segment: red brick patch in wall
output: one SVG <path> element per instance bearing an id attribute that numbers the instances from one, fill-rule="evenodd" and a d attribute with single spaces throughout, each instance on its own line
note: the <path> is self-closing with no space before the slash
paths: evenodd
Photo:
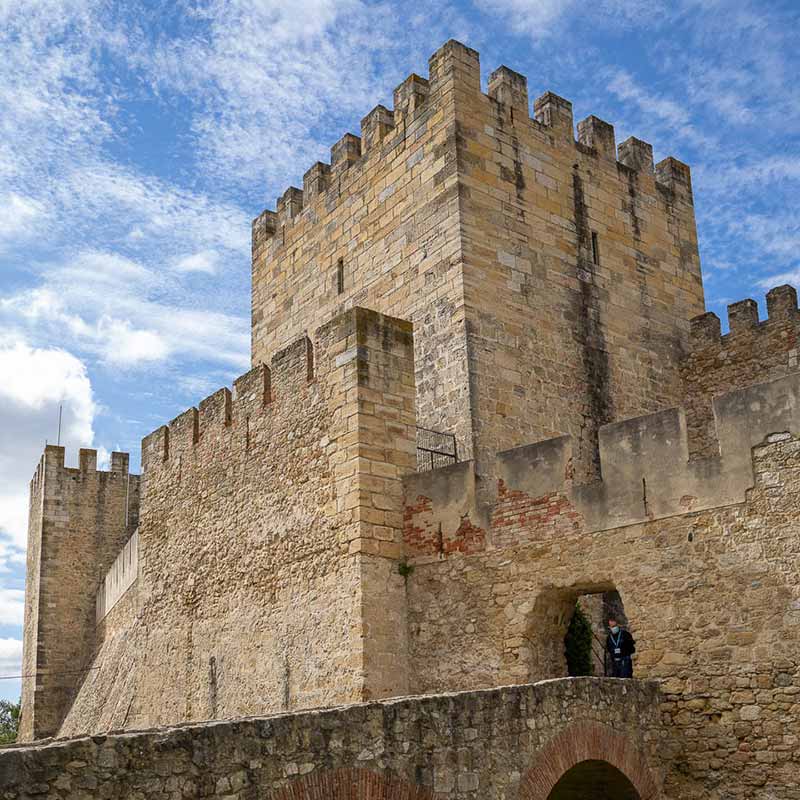
<path id="1" fill-rule="evenodd" d="M 495 544 L 499 546 L 509 546 L 524 541 L 536 541 L 548 538 L 554 533 L 573 533 L 581 530 L 583 520 L 581 515 L 572 505 L 568 497 L 563 493 L 555 492 L 538 497 L 533 497 L 522 491 L 508 489 L 501 478 L 498 482 L 497 500 L 492 517 L 492 528 Z"/>
<path id="2" fill-rule="evenodd" d="M 519 800 L 547 800 L 553 788 L 567 771 L 584 761 L 604 761 L 623 773 L 636 789 L 642 800 L 657 800 L 662 797 L 658 781 L 648 765 L 643 754 L 630 739 L 607 726 L 592 722 L 581 722 L 570 726 L 557 735 L 534 756 L 533 765 L 523 778 L 520 787 Z"/>
<path id="3" fill-rule="evenodd" d="M 433 507 L 431 498 L 419 495 L 415 504 L 404 506 L 404 541 L 410 555 L 441 555 L 446 556 L 454 553 L 469 554 L 483 551 L 486 546 L 486 531 L 472 524 L 469 517 L 465 515 L 454 533 L 443 532 L 439 523 L 432 521 Z"/>
<path id="4" fill-rule="evenodd" d="M 316 770 L 284 787 L 273 791 L 269 796 L 270 800 L 432 800 L 432 792 L 428 789 L 410 784 L 395 776 L 359 769 Z"/>

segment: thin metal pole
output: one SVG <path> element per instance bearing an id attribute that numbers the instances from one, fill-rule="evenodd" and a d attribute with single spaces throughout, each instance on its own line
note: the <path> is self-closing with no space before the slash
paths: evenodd
<path id="1" fill-rule="evenodd" d="M 62 419 L 63 405 L 60 403 L 59 410 L 58 431 L 57 446 L 60 446 L 60 442 L 62 423 Z"/>

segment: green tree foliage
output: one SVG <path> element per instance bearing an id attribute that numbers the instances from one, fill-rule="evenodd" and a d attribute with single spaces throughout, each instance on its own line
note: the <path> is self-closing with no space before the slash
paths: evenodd
<path id="1" fill-rule="evenodd" d="M 565 638 L 565 652 L 569 676 L 593 675 L 592 644 L 592 632 L 590 622 L 578 602 L 568 628 Z"/>
<path id="2" fill-rule="evenodd" d="M 16 741 L 19 723 L 20 707 L 19 703 L 14 703 L 4 700 L 0 700 L 0 745 L 10 744 Z"/>

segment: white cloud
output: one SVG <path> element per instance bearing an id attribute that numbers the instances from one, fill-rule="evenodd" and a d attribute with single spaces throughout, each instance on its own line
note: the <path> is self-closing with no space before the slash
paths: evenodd
<path id="1" fill-rule="evenodd" d="M 792 270 L 775 274 L 757 281 L 757 285 L 761 288 L 767 291 L 778 286 L 789 284 L 796 287 L 800 286 L 800 265 Z"/>
<path id="2" fill-rule="evenodd" d="M 10 192 L 0 197 L 0 245 L 6 240 L 30 237 L 34 232 L 34 223 L 42 218 L 44 211 L 42 204 L 30 198 L 21 196 L 14 192 Z"/>
<path id="3" fill-rule="evenodd" d="M 536 39 L 548 33 L 551 25 L 576 6 L 576 0 L 479 0 L 478 5 L 487 12 L 495 14 L 502 14 L 514 31 L 531 35 Z"/>
<path id="4" fill-rule="evenodd" d="M 84 364 L 73 355 L 61 349 L 32 347 L 20 339 L 0 339 L 0 372 L 12 378 L 0 383 L 0 418 L 3 422 L 0 444 L 0 530 L 9 540 L 0 539 L 0 562 L 15 554 L 7 547 L 15 548 L 18 561 L 26 543 L 29 481 L 44 448 L 45 440 L 55 444 L 57 438 L 59 405 L 63 405 L 61 443 L 73 451 L 80 447 L 91 447 L 94 437 L 93 425 L 96 409 L 91 384 Z"/>
<path id="5" fill-rule="evenodd" d="M 362 0 L 299 0 L 293 4 L 273 0 L 211 0 L 194 8 L 193 24 L 184 35 L 164 37 L 151 46 L 131 53 L 131 63 L 149 77 L 157 92 L 177 92 L 189 99 L 192 107 L 192 125 L 205 174 L 262 193 L 265 186 L 272 187 L 273 197 L 291 182 L 295 182 L 315 160 L 327 159 L 330 145 L 377 102 L 391 100 L 391 91 L 404 77 L 402 64 L 417 66 L 463 25 L 447 3 L 427 7 L 422 15 L 400 5 Z M 331 128 L 339 132 L 331 140 L 320 132 Z"/>
<path id="6" fill-rule="evenodd" d="M 697 147 L 712 147 L 716 145 L 716 139 L 699 129 L 693 117 L 691 108 L 685 103 L 681 103 L 662 93 L 644 89 L 634 77 L 625 70 L 613 69 L 606 71 L 607 89 L 620 100 L 633 106 L 640 116 L 641 123 L 648 129 L 656 133 L 656 137 L 663 143 L 675 138 Z M 640 137 L 646 134 L 641 132 Z"/>
<path id="7" fill-rule="evenodd" d="M 103 354 L 106 361 L 111 364 L 122 365 L 139 365 L 147 362 L 164 360 L 169 354 L 170 348 L 159 333 L 151 330 L 136 329 L 126 320 L 119 320 L 106 317 L 101 317 L 97 324 L 96 331 L 97 338 L 102 342 Z"/>
<path id="8" fill-rule="evenodd" d="M 204 250 L 185 257 L 178 260 L 175 265 L 175 269 L 180 272 L 202 272 L 210 274 L 215 274 L 218 260 L 218 256 L 214 251 Z"/>
<path id="9" fill-rule="evenodd" d="M 476 0 L 476 5 L 485 12 L 502 16 L 507 25 L 515 32 L 528 35 L 535 41 L 551 35 L 557 26 L 573 24 L 575 15 L 579 14 L 584 21 L 589 20 L 593 25 L 618 28 L 633 25 L 651 28 L 674 16 L 680 3 L 663 0 L 594 0 L 590 4 L 576 0 Z"/>
<path id="10" fill-rule="evenodd" d="M 24 590 L 16 589 L 0 588 L 0 624 L 7 625 L 22 625 L 24 621 Z M 2 659 L 2 653 L 0 653 L 0 659 Z"/>
<path id="11" fill-rule="evenodd" d="M 92 355 L 113 366 L 145 367 L 177 356 L 202 359 L 245 371 L 249 364 L 249 322 L 245 317 L 186 306 L 189 295 L 177 277 L 112 253 L 84 251 L 59 263 L 45 265 L 41 270 L 41 283 L 36 289 L 27 289 L 0 301 L 0 321 L 4 317 L 17 326 L 27 327 L 31 332 L 69 341 L 74 348 Z M 214 295 L 205 300 L 210 306 Z"/>
<path id="12" fill-rule="evenodd" d="M 11 638 L 0 638 L 0 676 L 5 677 L 21 675 L 22 652 L 23 646 L 22 640 Z"/>

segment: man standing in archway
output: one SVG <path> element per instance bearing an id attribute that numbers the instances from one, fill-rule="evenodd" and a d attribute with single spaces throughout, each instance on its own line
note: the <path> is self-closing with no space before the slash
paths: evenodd
<path id="1" fill-rule="evenodd" d="M 606 647 L 611 665 L 611 676 L 617 678 L 633 678 L 632 656 L 636 649 L 634 639 L 629 632 L 620 628 L 616 619 L 610 618 L 608 622 L 609 632 L 606 643 Z"/>

